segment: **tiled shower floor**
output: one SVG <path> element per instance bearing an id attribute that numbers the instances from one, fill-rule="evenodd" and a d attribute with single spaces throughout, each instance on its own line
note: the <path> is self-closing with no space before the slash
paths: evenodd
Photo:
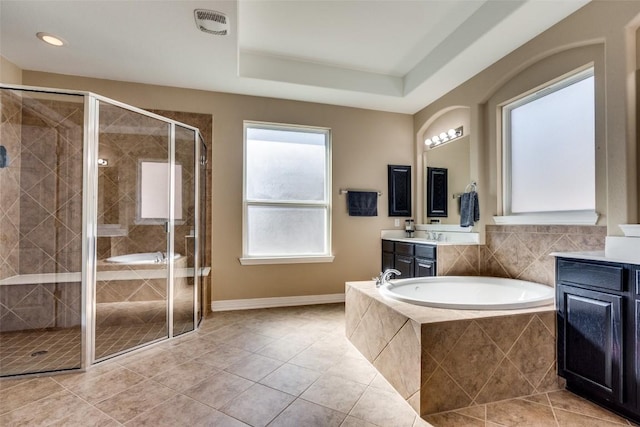
<path id="1" fill-rule="evenodd" d="M 344 304 L 216 313 L 205 319 L 199 331 L 143 351 L 104 362 L 86 372 L 37 378 L 0 380 L 0 426 L 89 425 L 114 426 L 120 425 L 185 426 L 284 426 L 307 427 L 342 426 L 346 427 L 505 426 L 628 426 L 634 424 L 565 391 L 548 393 L 473 407 L 429 417 L 430 424 L 418 417 L 408 405 L 344 337 Z"/>
<path id="2" fill-rule="evenodd" d="M 29 372 L 43 372 L 64 369 L 72 369 L 80 366 L 81 332 L 80 327 L 51 330 L 36 330 L 0 333 L 0 375 L 16 375 Z M 96 340 L 96 358 L 115 353 L 151 341 L 165 337 L 166 333 L 165 323 L 148 323 L 139 325 L 111 326 L 99 328 Z M 192 323 L 174 325 L 174 333 L 179 334 L 192 328 Z"/>

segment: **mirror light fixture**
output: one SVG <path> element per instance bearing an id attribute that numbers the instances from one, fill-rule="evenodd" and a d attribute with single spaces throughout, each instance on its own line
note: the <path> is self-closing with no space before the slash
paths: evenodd
<path id="1" fill-rule="evenodd" d="M 450 142 L 463 136 L 463 126 L 458 126 L 460 127 L 450 129 L 446 132 L 442 132 L 439 134 L 425 139 L 425 145 L 430 149 L 443 144 Z"/>
<path id="2" fill-rule="evenodd" d="M 65 45 L 65 42 L 60 38 L 54 35 L 47 33 L 43 32 L 39 32 L 36 34 L 37 38 L 50 45 L 58 47 Z"/>

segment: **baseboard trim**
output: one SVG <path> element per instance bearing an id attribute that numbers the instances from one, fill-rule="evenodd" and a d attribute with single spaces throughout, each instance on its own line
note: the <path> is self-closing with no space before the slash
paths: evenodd
<path id="1" fill-rule="evenodd" d="M 279 297 L 244 299 L 212 301 L 211 306 L 211 310 L 215 312 L 219 311 L 242 310 L 293 306 L 338 303 L 345 301 L 345 293 L 339 293 L 337 294 L 332 294 L 301 296 Z"/>

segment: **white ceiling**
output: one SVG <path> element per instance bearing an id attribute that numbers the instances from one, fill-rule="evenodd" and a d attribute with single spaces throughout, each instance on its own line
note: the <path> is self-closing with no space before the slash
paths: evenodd
<path id="1" fill-rule="evenodd" d="M 290 99 L 408 113 L 416 112 L 587 3 L 589 0 L 385 0 L 334 1 L 294 0 L 278 1 L 102 0 L 66 1 L 0 0 L 0 54 L 23 69 L 205 90 Z M 215 10 L 228 16 L 231 28 L 228 36 L 210 36 L 195 27 L 193 10 L 198 8 Z M 47 45 L 36 38 L 36 32 L 48 32 L 63 38 L 68 44 L 58 49 Z"/>

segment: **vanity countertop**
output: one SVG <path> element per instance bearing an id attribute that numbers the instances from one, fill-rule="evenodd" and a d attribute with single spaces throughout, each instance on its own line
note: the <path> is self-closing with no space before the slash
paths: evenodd
<path id="1" fill-rule="evenodd" d="M 451 245 L 478 245 L 478 243 L 461 242 L 449 241 L 438 241 L 436 240 L 417 237 L 412 238 L 404 237 L 382 237 L 383 240 L 386 240 L 402 242 L 418 244 L 427 244 L 440 246 Z"/>
<path id="2" fill-rule="evenodd" d="M 442 235 L 441 240 L 435 240 L 426 237 L 426 231 L 418 230 L 414 233 L 415 237 L 407 238 L 404 230 L 382 230 L 381 235 L 381 239 L 408 243 L 421 244 L 427 244 L 439 246 L 456 245 L 479 245 L 479 237 L 478 233 L 473 233 L 447 232 L 445 231 L 437 233 Z"/>
<path id="3" fill-rule="evenodd" d="M 610 262 L 626 264 L 640 265 L 640 260 L 637 259 L 633 260 L 616 257 L 606 256 L 604 251 L 583 251 L 581 252 L 552 252 L 550 256 L 575 259 L 586 260 Z"/>

